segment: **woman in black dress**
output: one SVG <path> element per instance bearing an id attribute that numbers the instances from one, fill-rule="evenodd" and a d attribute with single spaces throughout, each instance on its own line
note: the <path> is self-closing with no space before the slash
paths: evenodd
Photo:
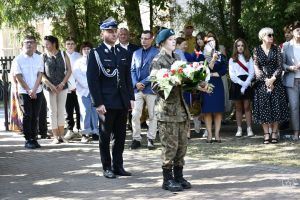
<path id="1" fill-rule="evenodd" d="M 259 37 L 262 42 L 261 45 L 254 49 L 254 65 L 257 83 L 254 91 L 253 108 L 253 115 L 254 123 L 262 124 L 263 129 L 264 133 L 264 144 L 274 143 L 278 143 L 278 123 L 288 120 L 288 104 L 284 87 L 281 80 L 283 67 L 282 58 L 279 47 L 278 47 L 273 44 L 274 38 L 273 30 L 270 28 L 262 28 L 259 33 Z M 269 125 L 272 130 L 271 136 L 269 133 Z"/>

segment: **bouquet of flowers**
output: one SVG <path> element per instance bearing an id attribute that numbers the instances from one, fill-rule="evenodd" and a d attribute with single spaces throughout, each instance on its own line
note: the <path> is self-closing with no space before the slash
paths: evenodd
<path id="1" fill-rule="evenodd" d="M 165 99 L 167 99 L 173 87 L 177 85 L 182 85 L 185 91 L 192 91 L 201 88 L 207 92 L 212 92 L 214 85 L 207 83 L 210 79 L 210 71 L 207 65 L 207 62 L 201 63 L 196 62 L 192 63 L 188 63 L 184 61 L 175 61 L 172 65 L 170 69 L 163 68 L 157 71 L 156 76 L 150 78 L 151 82 L 157 82 L 160 88 L 164 93 Z"/>

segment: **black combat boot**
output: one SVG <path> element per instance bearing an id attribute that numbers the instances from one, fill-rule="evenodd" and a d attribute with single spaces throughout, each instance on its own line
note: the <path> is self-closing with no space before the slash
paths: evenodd
<path id="1" fill-rule="evenodd" d="M 191 183 L 184 179 L 183 176 L 183 167 L 181 166 L 174 166 L 174 177 L 175 181 L 181 185 L 183 189 L 190 189 L 191 187 Z"/>
<path id="2" fill-rule="evenodd" d="M 163 167 L 163 180 L 164 178 L 162 188 L 166 190 L 168 190 L 172 192 L 182 191 L 183 189 L 181 185 L 174 180 L 172 173 L 172 169 L 164 169 Z"/>

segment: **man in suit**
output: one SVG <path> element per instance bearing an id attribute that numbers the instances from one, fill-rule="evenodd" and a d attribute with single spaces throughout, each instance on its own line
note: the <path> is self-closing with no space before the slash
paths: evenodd
<path id="1" fill-rule="evenodd" d="M 291 115 L 292 128 L 294 133 L 293 140 L 299 140 L 299 133 L 300 127 L 299 123 L 300 119 L 299 110 L 300 99 L 299 101 L 300 89 L 300 47 L 299 49 L 300 41 L 300 22 L 296 21 L 290 26 L 290 30 L 292 34 L 293 38 L 289 41 L 283 44 L 282 54 L 283 58 L 283 65 L 285 72 L 283 78 L 283 84 L 286 88 L 288 96 Z"/>
<path id="2" fill-rule="evenodd" d="M 92 100 L 100 119 L 100 133 L 99 142 L 100 154 L 103 170 L 104 177 L 109 178 L 116 178 L 116 175 L 125 176 L 131 176 L 131 173 L 127 172 L 123 167 L 123 155 L 126 132 L 126 125 L 128 110 L 133 108 L 134 104 L 134 96 L 130 71 L 130 58 L 128 53 L 125 49 L 114 46 L 117 39 L 117 24 L 115 20 L 110 18 L 100 24 L 101 35 L 103 39 L 103 43 L 98 47 L 90 52 L 88 61 L 87 72 L 87 80 Z M 110 153 L 110 143 L 111 135 L 113 133 L 112 159 Z"/>
<path id="3" fill-rule="evenodd" d="M 129 32 L 127 28 L 122 28 L 118 29 L 118 32 L 119 44 L 115 45 L 121 47 L 125 49 L 129 52 L 130 56 L 132 57 L 133 52 L 139 49 L 139 46 L 136 45 L 129 42 Z"/>
<path id="4" fill-rule="evenodd" d="M 129 32 L 127 28 L 119 28 L 118 30 L 118 34 L 119 44 L 115 45 L 121 47 L 127 50 L 129 54 L 131 59 L 132 59 L 133 52 L 139 49 L 140 47 L 136 45 L 129 42 L 129 36 L 130 38 Z M 132 130 L 132 126 L 131 122 L 132 118 L 132 114 L 130 110 L 128 113 L 128 129 L 131 130 Z"/>
<path id="5" fill-rule="evenodd" d="M 149 79 L 150 71 L 150 66 L 153 59 L 159 52 L 159 50 L 152 46 L 153 38 L 152 32 L 147 30 L 142 32 L 141 37 L 141 42 L 142 48 L 141 48 L 133 53 L 131 68 L 131 73 L 135 95 L 135 107 L 132 112 L 132 120 L 133 136 L 133 140 L 131 145 L 131 149 L 138 149 L 141 145 L 141 124 L 140 120 L 142 115 L 143 107 L 144 103 L 146 103 L 148 109 L 149 119 L 149 127 L 147 135 L 148 141 L 148 150 L 154 149 L 154 140 L 156 135 L 157 127 L 157 121 L 154 112 L 154 108 L 156 97 L 151 88 L 151 83 Z"/>

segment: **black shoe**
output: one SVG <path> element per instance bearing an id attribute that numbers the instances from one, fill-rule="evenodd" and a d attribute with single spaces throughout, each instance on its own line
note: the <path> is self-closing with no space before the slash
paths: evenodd
<path id="1" fill-rule="evenodd" d="M 25 144 L 25 148 L 28 149 L 36 149 L 36 145 L 31 142 L 32 141 L 26 141 Z"/>
<path id="2" fill-rule="evenodd" d="M 132 149 L 136 149 L 140 147 L 141 147 L 141 145 L 140 141 L 134 140 L 133 140 L 131 145 L 130 148 Z"/>
<path id="3" fill-rule="evenodd" d="M 183 189 L 190 189 L 192 187 L 190 182 L 189 182 L 185 179 L 183 177 L 183 167 L 179 166 L 174 166 L 173 170 L 174 172 L 174 180 L 181 185 Z"/>
<path id="4" fill-rule="evenodd" d="M 115 175 L 124 176 L 132 176 L 132 174 L 131 173 L 126 171 L 123 167 L 121 167 L 114 169 L 113 172 Z"/>
<path id="5" fill-rule="evenodd" d="M 183 189 L 183 187 L 178 183 L 174 180 L 166 180 L 168 181 L 164 181 L 162 187 L 163 189 L 168 190 L 172 192 L 182 191 Z"/>
<path id="6" fill-rule="evenodd" d="M 172 169 L 169 169 L 163 168 L 163 182 L 162 187 L 163 189 L 168 190 L 172 192 L 182 191 L 183 189 L 184 188 L 180 184 L 175 181 L 172 173 Z"/>
<path id="7" fill-rule="evenodd" d="M 111 179 L 116 178 L 116 177 L 112 170 L 107 169 L 107 171 L 106 169 L 103 173 L 104 177 Z"/>
<path id="8" fill-rule="evenodd" d="M 92 134 L 92 140 L 94 141 L 98 141 L 99 139 L 99 135 L 96 134 Z"/>
<path id="9" fill-rule="evenodd" d="M 36 141 L 38 140 L 32 140 L 31 143 L 35 145 L 36 148 L 41 148 L 41 145 Z"/>

